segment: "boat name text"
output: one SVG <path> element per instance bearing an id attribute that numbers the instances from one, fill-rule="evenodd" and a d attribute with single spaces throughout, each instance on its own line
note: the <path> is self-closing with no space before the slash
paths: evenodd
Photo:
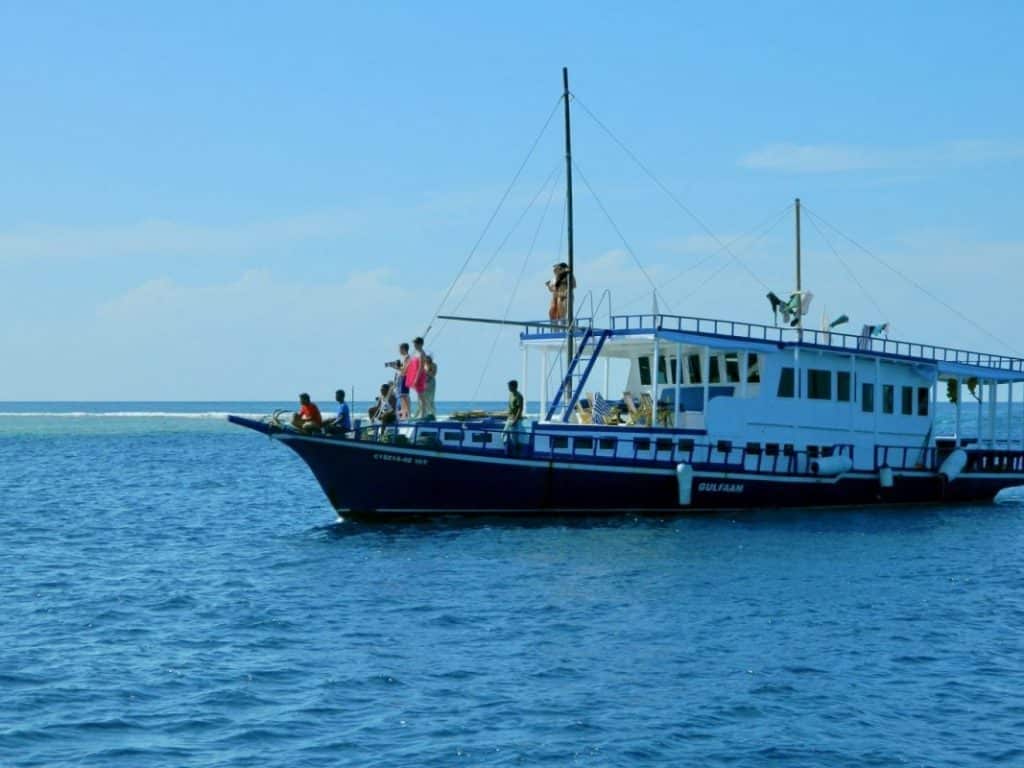
<path id="1" fill-rule="evenodd" d="M 425 465 L 429 463 L 427 459 L 410 456 L 398 455 L 379 453 L 373 453 L 373 460 L 395 462 L 406 464 Z"/>
<path id="2" fill-rule="evenodd" d="M 725 483 L 703 482 L 698 485 L 698 491 L 705 492 L 732 493 L 738 494 L 743 492 L 744 486 L 742 483 Z"/>

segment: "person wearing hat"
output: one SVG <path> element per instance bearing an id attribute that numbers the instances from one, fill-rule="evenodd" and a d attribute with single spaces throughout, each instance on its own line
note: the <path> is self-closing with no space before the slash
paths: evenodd
<path id="1" fill-rule="evenodd" d="M 573 289 L 577 288 L 576 283 L 567 263 L 561 262 L 553 266 L 554 276 L 554 281 L 547 281 L 546 285 L 551 295 L 551 301 L 549 309 L 549 319 L 556 322 L 565 322 L 567 315 L 570 282 Z"/>

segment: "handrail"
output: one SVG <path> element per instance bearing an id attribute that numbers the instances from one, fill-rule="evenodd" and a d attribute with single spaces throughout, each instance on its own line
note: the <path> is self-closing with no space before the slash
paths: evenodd
<path id="1" fill-rule="evenodd" d="M 596 308 L 592 310 L 592 316 L 595 320 L 599 316 L 599 312 L 604 304 L 606 297 L 608 304 L 608 325 L 611 326 L 612 318 L 613 317 L 612 310 L 611 292 L 610 289 L 605 289 L 602 293 Z"/>
<path id="2" fill-rule="evenodd" d="M 605 341 L 611 332 L 607 330 L 601 330 L 593 350 L 590 354 L 586 365 L 573 391 L 571 400 L 564 411 L 562 421 L 566 423 L 579 400 L 582 390 L 585 386 L 595 362 L 599 355 Z M 584 337 L 584 342 L 581 346 L 574 363 L 579 359 L 582 359 L 582 353 L 586 340 L 594 338 L 590 330 Z M 551 419 L 551 414 L 547 417 Z"/>
<path id="3" fill-rule="evenodd" d="M 588 341 L 592 338 L 592 328 L 587 328 L 572 360 L 569 365 L 562 383 L 554 397 L 546 415 L 546 420 L 551 420 L 559 405 L 564 391 L 567 385 L 571 383 L 573 374 L 578 365 Z"/>
<path id="4" fill-rule="evenodd" d="M 1024 373 L 1024 359 L 1008 356 L 929 344 L 850 334 L 833 331 L 802 330 L 802 341 L 798 328 L 772 326 L 748 322 L 686 316 L 644 313 L 610 316 L 612 331 L 651 330 L 672 330 L 771 342 L 781 344 L 800 344 L 848 351 L 889 354 L 897 356 L 993 368 L 1004 371 Z"/>

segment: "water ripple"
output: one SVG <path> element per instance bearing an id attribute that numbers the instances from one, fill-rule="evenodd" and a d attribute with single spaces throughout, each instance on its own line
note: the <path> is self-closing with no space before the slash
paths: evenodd
<path id="1" fill-rule="evenodd" d="M 39 435 L 0 429 L 0 512 L 4 615 L 0 628 L 0 764 L 7 766 L 260 766 L 641 765 L 764 766 L 1016 765 L 1023 763 L 1024 691 L 1024 496 L 1006 493 L 995 505 L 826 512 L 753 512 L 718 518 L 439 522 L 403 527 L 336 524 L 303 464 L 286 451 L 209 421 L 176 419 L 173 428 L 147 430 L 123 416 L 120 431 L 92 418 L 87 429 Z M 60 483 L 28 483 L 42 465 Z"/>

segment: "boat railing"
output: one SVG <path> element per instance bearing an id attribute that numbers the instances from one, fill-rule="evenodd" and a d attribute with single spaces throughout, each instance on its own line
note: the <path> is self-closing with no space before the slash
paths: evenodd
<path id="1" fill-rule="evenodd" d="M 438 451 L 469 452 L 553 461 L 588 459 L 597 463 L 637 466 L 674 466 L 680 462 L 733 470 L 793 474 L 808 474 L 813 460 L 833 456 L 846 456 L 854 460 L 854 445 L 838 444 L 797 449 L 791 444 L 734 443 L 728 440 L 700 442 L 693 437 L 670 432 L 658 435 L 598 433 L 585 434 L 577 430 L 565 431 L 525 429 L 509 436 L 514 445 L 507 445 L 504 423 L 436 421 L 432 422 L 403 422 L 387 425 L 358 425 L 352 437 L 356 440 Z"/>
<path id="2" fill-rule="evenodd" d="M 886 467 L 896 470 L 934 471 L 937 466 L 937 451 L 936 447 L 910 446 L 899 446 L 877 445 L 874 450 L 875 469 Z"/>
<path id="3" fill-rule="evenodd" d="M 1024 472 L 1024 450 L 1008 448 L 1007 449 L 989 448 L 972 449 L 967 450 L 968 460 L 964 469 L 964 473 L 977 473 Z"/>
<path id="4" fill-rule="evenodd" d="M 616 331 L 671 330 L 783 344 L 799 343 L 832 349 L 874 353 L 991 368 L 1007 371 L 1024 373 L 1024 359 L 943 346 L 895 340 L 882 337 L 768 325 L 741 321 L 661 314 L 629 314 L 611 316 L 611 330 Z"/>

